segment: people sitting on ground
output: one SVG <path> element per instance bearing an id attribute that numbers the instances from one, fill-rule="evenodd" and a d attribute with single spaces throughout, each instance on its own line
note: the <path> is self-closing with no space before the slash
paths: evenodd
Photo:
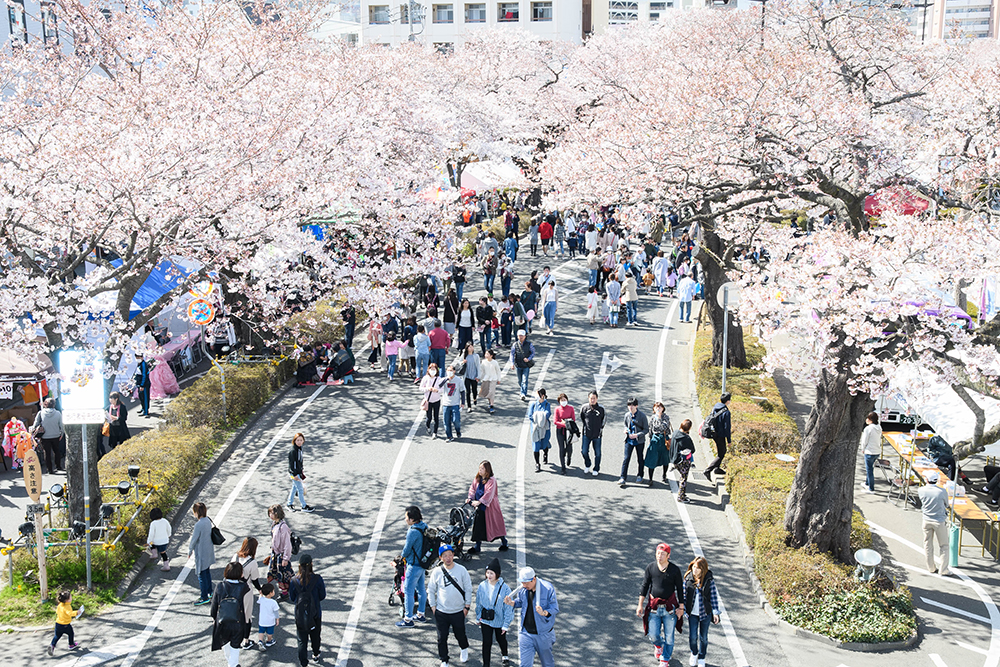
<path id="1" fill-rule="evenodd" d="M 354 374 L 355 358 L 345 341 L 339 341 L 333 345 L 333 352 L 330 364 L 322 376 L 321 381 L 326 383 L 330 378 L 335 382 L 340 382 L 347 376 Z"/>
<path id="2" fill-rule="evenodd" d="M 978 489 L 981 493 L 990 495 L 986 502 L 989 506 L 996 507 L 1000 506 L 1000 466 L 985 465 L 984 470 L 985 477 L 987 481 L 986 485 Z"/>
<path id="3" fill-rule="evenodd" d="M 311 346 L 307 345 L 303 349 L 298 359 L 298 363 L 296 375 L 296 386 L 302 386 L 314 384 L 319 379 L 317 367 L 316 359 Z"/>

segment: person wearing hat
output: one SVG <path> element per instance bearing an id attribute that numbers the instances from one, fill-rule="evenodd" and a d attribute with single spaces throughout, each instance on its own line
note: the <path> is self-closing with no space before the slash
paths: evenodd
<path id="1" fill-rule="evenodd" d="M 498 558 L 493 558 L 486 569 L 486 578 L 478 587 L 476 597 L 476 622 L 480 627 L 483 641 L 482 650 L 483 667 L 490 667 L 492 643 L 495 638 L 501 652 L 503 667 L 509 667 L 507 632 L 514 616 L 513 608 L 501 602 L 511 594 L 511 590 L 501 577 L 501 566 Z"/>
<path id="2" fill-rule="evenodd" d="M 434 568 L 430 576 L 427 592 L 428 600 L 437 626 L 438 650 L 442 667 L 449 667 L 448 639 L 449 629 L 453 631 L 461 649 L 460 660 L 465 663 L 468 659 L 469 643 L 466 632 L 466 617 L 471 607 L 472 582 L 466 567 L 454 562 L 454 549 L 452 545 L 444 544 L 439 547 L 439 556 L 442 562 L 440 567 Z"/>
<path id="3" fill-rule="evenodd" d="M 326 596 L 325 584 L 321 576 L 313 572 L 313 561 L 310 554 L 302 554 L 299 559 L 298 573 L 289 583 L 289 600 L 295 604 L 294 615 L 298 647 L 298 659 L 301 667 L 305 667 L 309 664 L 307 648 L 311 642 L 313 662 L 320 662 L 320 636 L 322 620 L 321 602 Z"/>
<path id="4" fill-rule="evenodd" d="M 685 595 L 684 582 L 680 569 L 670 561 L 671 547 L 666 543 L 661 543 L 656 546 L 655 561 L 646 567 L 635 614 L 643 620 L 644 631 L 654 645 L 654 654 L 662 667 L 666 667 L 672 656 L 675 640 L 675 631 L 678 620 L 683 617 Z"/>
<path id="5" fill-rule="evenodd" d="M 504 599 L 504 603 L 514 608 L 524 609 L 518 638 L 520 666 L 531 667 L 537 654 L 542 667 L 554 667 L 555 663 L 553 653 L 555 617 L 559 610 L 555 589 L 550 582 L 537 578 L 533 569 L 528 566 L 520 570 L 518 578 L 520 585 L 513 593 Z"/>
<path id="6" fill-rule="evenodd" d="M 517 340 L 511 348 L 510 359 L 511 363 L 516 369 L 521 398 L 522 401 L 527 401 L 528 388 L 530 369 L 534 364 L 535 350 L 533 346 L 526 338 L 527 332 L 523 329 L 517 330 Z"/>
<path id="7" fill-rule="evenodd" d="M 949 575 L 950 548 L 947 517 L 948 509 L 948 499 L 947 492 L 944 488 L 937 485 L 940 478 L 938 471 L 932 471 L 925 476 L 927 483 L 918 490 L 923 519 L 924 545 L 928 572 L 935 573 L 939 571 L 935 561 L 933 544 L 936 537 L 940 560 L 940 574 L 944 576 Z"/>

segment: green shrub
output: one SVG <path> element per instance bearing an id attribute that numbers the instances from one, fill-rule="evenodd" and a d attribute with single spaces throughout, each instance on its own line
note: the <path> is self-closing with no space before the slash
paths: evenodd
<path id="1" fill-rule="evenodd" d="M 223 364 L 225 376 L 225 406 L 221 386 L 221 376 L 218 368 L 214 366 L 208 373 L 186 389 L 168 405 L 164 413 L 164 419 L 167 424 L 189 428 L 203 426 L 222 427 L 226 425 L 238 425 L 264 404 L 276 385 L 281 385 L 290 365 L 294 368 L 294 362 L 275 364 L 266 363 Z"/>
<path id="2" fill-rule="evenodd" d="M 727 487 L 731 503 L 742 523 L 747 544 L 753 554 L 755 573 L 770 604 L 782 618 L 792 624 L 841 641 L 875 643 L 905 640 L 917 627 L 910 594 L 906 587 L 875 586 L 855 581 L 851 568 L 812 548 L 792 549 L 784 526 L 785 504 L 795 476 L 795 465 L 777 460 L 773 453 L 797 453 L 801 438 L 772 379 L 752 370 L 730 369 L 727 373 L 727 390 L 733 393 L 732 410 L 733 445 L 727 459 Z M 721 390 L 721 369 L 710 366 L 712 330 L 703 319 L 693 351 L 698 397 L 703 407 L 714 405 Z M 851 549 L 872 547 L 872 535 L 860 512 L 855 510 L 852 517 Z M 745 338 L 748 360 L 755 365 L 763 358 L 763 348 L 749 335 Z"/>

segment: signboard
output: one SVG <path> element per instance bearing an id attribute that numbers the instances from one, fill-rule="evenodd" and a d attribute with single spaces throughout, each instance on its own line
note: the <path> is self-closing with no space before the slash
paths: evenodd
<path id="1" fill-rule="evenodd" d="M 32 502 L 37 503 L 40 497 L 42 488 L 42 473 L 40 464 L 37 453 L 33 450 L 28 450 L 25 454 L 23 465 L 24 480 L 27 493 Z"/>
<path id="2" fill-rule="evenodd" d="M 214 320 L 215 314 L 215 307 L 209 302 L 204 299 L 195 299 L 188 305 L 188 315 L 190 320 L 197 326 L 207 326 Z"/>
<path id="3" fill-rule="evenodd" d="M 100 369 L 101 361 L 95 354 L 76 350 L 63 350 L 58 353 L 57 367 L 62 380 L 59 384 L 64 424 L 102 424 L 105 420 L 104 379 Z"/>
<path id="4" fill-rule="evenodd" d="M 13 386 L 14 386 L 12 382 L 2 382 L 0 385 L 0 400 L 11 400 L 13 397 Z"/>
<path id="5" fill-rule="evenodd" d="M 210 281 L 204 280 L 195 284 L 190 288 L 189 292 L 192 296 L 200 298 L 209 297 L 213 292 L 216 286 Z"/>

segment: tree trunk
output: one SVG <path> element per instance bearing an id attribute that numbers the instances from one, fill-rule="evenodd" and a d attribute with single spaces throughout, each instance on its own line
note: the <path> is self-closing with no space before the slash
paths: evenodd
<path id="1" fill-rule="evenodd" d="M 70 521 L 84 521 L 84 482 L 81 437 L 83 428 L 79 425 L 66 425 L 67 449 L 66 464 L 68 483 L 68 498 L 70 514 Z M 90 508 L 91 526 L 98 522 L 102 501 L 98 471 L 97 443 L 101 437 L 101 425 L 90 424 L 86 426 L 88 444 L 88 470 L 90 494 Z"/>
<path id="2" fill-rule="evenodd" d="M 720 367 L 723 363 L 724 311 L 715 298 L 716 293 L 721 285 L 728 281 L 725 270 L 715 258 L 725 258 L 726 250 L 725 245 L 719 236 L 709 229 L 705 229 L 703 234 L 705 246 L 712 254 L 702 252 L 698 255 L 704 274 L 704 302 L 713 330 L 713 344 L 712 365 Z M 728 351 L 726 362 L 728 368 L 748 368 L 742 326 L 738 324 L 731 309 L 729 314 Z"/>
<path id="3" fill-rule="evenodd" d="M 822 552 L 829 553 L 842 562 L 853 563 L 850 541 L 854 483 L 860 434 L 865 424 L 865 418 L 875 405 L 868 394 L 851 395 L 848 387 L 849 373 L 824 370 L 817 386 L 816 401 L 808 418 L 795 477 L 786 505 L 785 526 L 791 535 L 791 545 L 797 548 L 812 544 Z M 841 361 L 840 368 L 849 369 L 853 359 Z"/>

